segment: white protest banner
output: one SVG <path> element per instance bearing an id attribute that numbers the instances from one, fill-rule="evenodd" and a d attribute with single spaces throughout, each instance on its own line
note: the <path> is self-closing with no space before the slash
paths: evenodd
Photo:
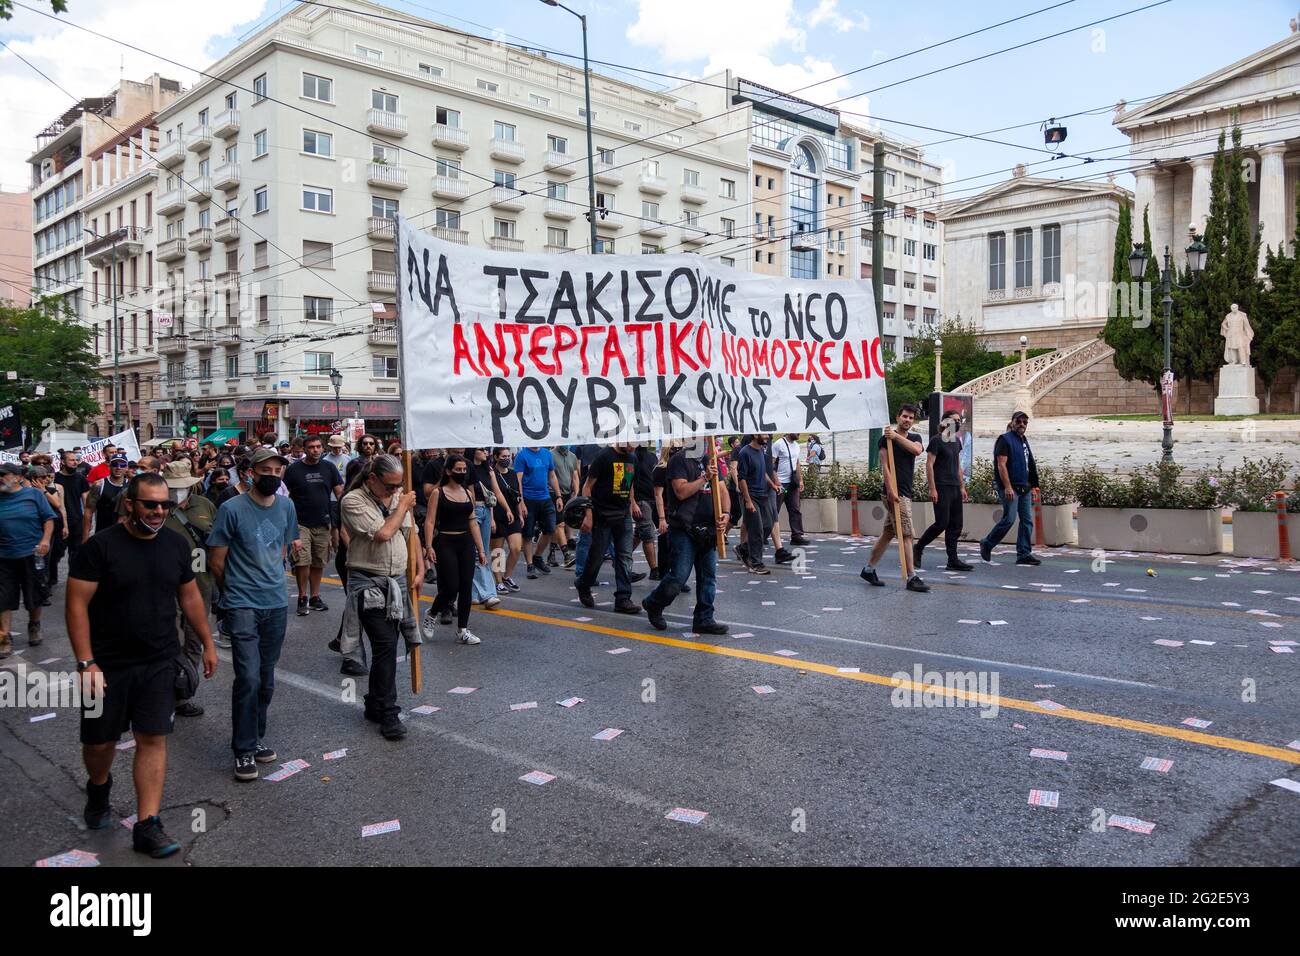
<path id="1" fill-rule="evenodd" d="M 134 429 L 129 429 L 124 432 L 91 442 L 82 448 L 82 461 L 91 465 L 96 465 L 104 460 L 104 448 L 110 443 L 121 450 L 130 461 L 138 461 L 141 456 L 140 450 Z"/>
<path id="2" fill-rule="evenodd" d="M 21 464 L 21 458 L 19 454 L 6 451 L 0 451 L 0 463 L 4 463 Z"/>
<path id="3" fill-rule="evenodd" d="M 397 219 L 398 302 L 405 445 L 411 448 L 586 443 L 632 443 L 707 434 L 862 429 L 889 424 L 879 334 L 869 283 L 761 276 L 725 267 L 696 255 L 588 256 L 496 252 L 446 243 L 416 231 Z"/>

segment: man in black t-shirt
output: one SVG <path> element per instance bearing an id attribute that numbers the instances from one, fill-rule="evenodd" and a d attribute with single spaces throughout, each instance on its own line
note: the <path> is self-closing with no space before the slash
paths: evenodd
<path id="1" fill-rule="evenodd" d="M 91 487 L 83 472 L 78 469 L 77 454 L 71 451 L 60 452 L 61 465 L 53 480 L 64 489 L 64 503 L 67 520 L 67 536 L 65 540 L 70 569 L 85 538 L 83 524 L 86 501 Z"/>
<path id="2" fill-rule="evenodd" d="M 633 521 L 640 517 L 640 509 L 633 494 L 637 467 L 632 445 L 622 444 L 611 446 L 601 451 L 592 462 L 583 485 L 582 493 L 593 501 L 580 529 L 590 536 L 590 544 L 582 574 L 578 576 L 575 584 L 581 604 L 589 608 L 596 606 L 590 588 L 597 582 L 607 548 L 612 539 L 615 553 L 613 562 L 616 582 L 614 610 L 619 613 L 639 615 L 641 608 L 631 600 L 631 579 L 630 575 Z"/>
<path id="3" fill-rule="evenodd" d="M 165 480 L 148 472 L 131 480 L 125 492 L 126 520 L 92 537 L 79 552 L 70 569 L 66 601 L 67 630 L 82 680 L 82 714 L 80 735 L 89 778 L 84 818 L 91 830 L 107 827 L 111 819 L 111 769 L 119 736 L 131 728 L 136 744 L 133 773 L 137 798 L 137 821 L 133 830 L 133 848 L 157 858 L 175 853 L 181 845 L 167 836 L 158 817 L 166 769 L 166 737 L 172 730 L 178 678 L 176 622 L 176 603 L 203 643 L 203 676 L 211 678 L 218 664 L 202 597 L 195 580 L 190 543 L 163 524 L 173 504 Z"/>
<path id="4" fill-rule="evenodd" d="M 693 631 L 702 634 L 719 635 L 727 633 L 727 627 L 714 621 L 714 599 L 716 591 L 716 525 L 711 488 L 718 478 L 712 461 L 688 458 L 684 451 L 677 451 L 668 462 L 666 495 L 670 495 L 676 502 L 668 517 L 672 562 L 665 568 L 659 586 L 641 602 L 650 622 L 656 629 L 664 630 L 668 627 L 663 612 L 680 592 L 693 567 L 695 572 L 697 598 L 693 614 Z M 723 514 L 729 511 L 729 494 L 724 484 L 720 490 Z"/>
<path id="5" fill-rule="evenodd" d="M 641 515 L 635 522 L 635 534 L 640 540 L 649 568 L 649 575 L 652 580 L 658 580 L 660 576 L 657 557 L 658 525 L 655 509 L 655 500 L 653 474 L 657 461 L 655 453 L 643 444 L 635 448 L 636 470 L 634 478 L 634 492 Z"/>
<path id="6" fill-rule="evenodd" d="M 878 446 L 882 452 L 881 461 L 886 496 L 884 528 L 871 551 L 868 564 L 860 571 L 860 576 L 873 586 L 884 586 L 876 571 L 877 564 L 896 535 L 903 539 L 903 560 L 905 564 L 913 554 L 912 500 L 915 460 L 923 451 L 921 436 L 910 430 L 916 419 L 917 407 L 905 402 L 898 413 L 896 430 L 885 427 Z M 930 587 L 919 577 L 914 567 L 903 568 L 907 581 L 906 588 L 911 591 L 928 592 Z M 894 513 L 896 503 L 901 527 L 895 527 Z M 890 475 L 892 471 L 897 494 L 890 490 Z"/>
<path id="7" fill-rule="evenodd" d="M 302 545 L 292 557 L 298 592 L 297 614 L 305 617 L 311 610 L 328 611 L 320 595 L 320 584 L 331 545 L 332 495 L 336 501 L 343 496 L 343 480 L 335 466 L 323 458 L 323 444 L 320 436 L 309 436 L 304 443 L 304 457 L 287 468 L 284 475 L 284 484 L 295 507 L 299 527 L 298 538 Z"/>
<path id="8" fill-rule="evenodd" d="M 961 413 L 956 409 L 950 409 L 941 416 L 938 433 L 930 439 L 927 451 L 926 472 L 930 498 L 935 507 L 935 521 L 916 542 L 913 553 L 914 566 L 919 571 L 925 547 L 943 532 L 947 554 L 947 571 L 971 571 L 973 567 L 958 557 L 957 545 L 963 526 L 963 501 L 968 500 L 961 463 L 962 440 L 961 431 Z"/>

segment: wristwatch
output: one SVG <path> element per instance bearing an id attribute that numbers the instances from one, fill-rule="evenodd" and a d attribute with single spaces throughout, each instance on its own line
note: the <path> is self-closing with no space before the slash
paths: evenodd
<path id="1" fill-rule="evenodd" d="M 78 660 L 76 664 L 78 672 L 83 672 L 91 666 L 95 665 L 96 663 L 95 659 L 91 658 L 86 660 Z"/>

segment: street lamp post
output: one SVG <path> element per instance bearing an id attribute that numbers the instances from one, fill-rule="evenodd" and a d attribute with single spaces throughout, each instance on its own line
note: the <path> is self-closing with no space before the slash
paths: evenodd
<path id="1" fill-rule="evenodd" d="M 934 390 L 938 392 L 942 391 L 941 365 L 942 351 L 942 338 L 936 337 L 934 341 L 935 358 L 934 375 Z"/>
<path id="2" fill-rule="evenodd" d="M 118 434 L 121 416 L 120 374 L 118 302 L 118 288 L 116 264 L 116 246 L 119 238 L 125 237 L 125 229 L 118 229 L 111 234 L 111 252 L 110 287 L 113 309 L 111 335 L 113 350 L 113 426 L 109 434 Z M 101 238 L 94 229 L 82 229 L 96 240 Z"/>
<path id="3" fill-rule="evenodd" d="M 336 420 L 341 420 L 340 403 L 340 394 L 343 377 L 342 373 L 336 368 L 332 368 L 329 374 L 329 377 L 334 390 L 336 398 L 335 415 Z"/>
<path id="4" fill-rule="evenodd" d="M 1027 370 L 1026 365 L 1028 337 L 1022 334 L 1019 339 L 1020 353 L 1019 379 L 1022 386 L 1026 385 L 1027 375 Z"/>
<path id="5" fill-rule="evenodd" d="M 1196 234 L 1194 222 L 1189 228 L 1191 241 L 1186 250 L 1188 268 L 1192 278 L 1191 282 L 1184 284 L 1174 281 L 1170 248 L 1165 246 L 1161 276 L 1163 319 L 1163 368 L 1161 378 L 1161 390 L 1163 421 L 1162 444 L 1162 463 L 1173 463 L 1173 393 L 1174 377 L 1171 354 L 1171 338 L 1172 290 L 1176 288 L 1184 290 L 1192 288 L 1199 280 L 1206 262 L 1208 251 L 1202 236 Z M 1145 274 L 1146 266 L 1150 253 L 1142 243 L 1134 243 L 1134 251 L 1127 257 L 1131 279 L 1139 283 Z"/>
<path id="6" fill-rule="evenodd" d="M 577 17 L 581 21 L 583 42 L 585 119 L 587 150 L 589 209 L 588 213 L 590 248 L 593 254 L 598 251 L 596 200 L 594 176 L 594 156 L 590 86 L 590 68 L 588 59 L 587 20 L 585 15 L 578 13 L 556 0 L 541 0 L 547 5 L 563 9 Z"/>

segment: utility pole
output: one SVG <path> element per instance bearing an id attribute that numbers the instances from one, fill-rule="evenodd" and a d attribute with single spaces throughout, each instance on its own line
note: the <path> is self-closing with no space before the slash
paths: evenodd
<path id="1" fill-rule="evenodd" d="M 583 44 L 584 86 L 587 151 L 589 208 L 588 213 L 590 250 L 593 255 L 598 251 L 596 196 L 594 174 L 594 154 L 590 89 L 590 68 L 588 56 L 587 20 L 585 15 L 578 13 L 557 0 L 541 0 L 549 6 L 561 8 L 578 18 L 581 23 Z"/>
<path id="2" fill-rule="evenodd" d="M 884 270 L 884 204 L 883 194 L 885 186 L 884 171 L 885 148 L 882 139 L 877 139 L 873 146 L 872 225 L 872 288 L 879 333 L 882 343 L 884 336 L 883 318 Z M 869 431 L 869 468 L 879 468 L 879 451 L 877 445 L 882 432 L 874 428 Z"/>

